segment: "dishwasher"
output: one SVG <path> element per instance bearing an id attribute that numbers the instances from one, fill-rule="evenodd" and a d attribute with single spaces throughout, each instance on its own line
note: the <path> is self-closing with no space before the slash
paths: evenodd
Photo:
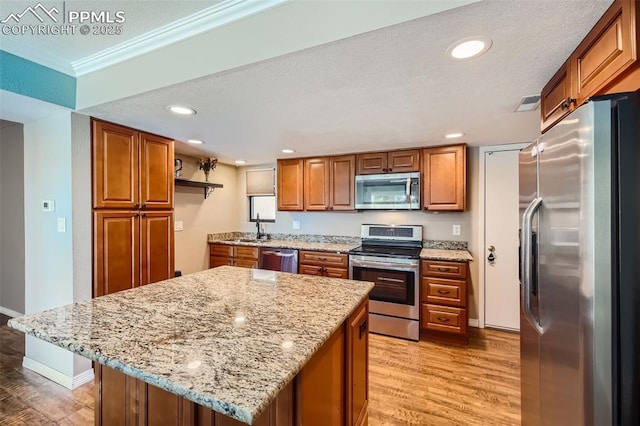
<path id="1" fill-rule="evenodd" d="M 261 247 L 260 251 L 259 268 L 261 269 L 285 272 L 296 273 L 298 272 L 298 249 L 284 249 Z"/>

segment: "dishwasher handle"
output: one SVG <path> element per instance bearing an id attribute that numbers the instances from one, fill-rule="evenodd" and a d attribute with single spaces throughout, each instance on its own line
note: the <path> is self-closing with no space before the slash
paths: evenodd
<path id="1" fill-rule="evenodd" d="M 290 253 L 284 253 L 280 251 L 264 251 L 260 254 L 265 255 L 274 255 L 280 257 L 293 257 L 297 255 L 298 254 L 294 252 Z"/>

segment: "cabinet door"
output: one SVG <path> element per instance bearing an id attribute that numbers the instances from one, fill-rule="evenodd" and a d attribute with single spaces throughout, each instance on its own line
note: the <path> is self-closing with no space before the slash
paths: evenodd
<path id="1" fill-rule="evenodd" d="M 379 152 L 375 153 L 371 153 L 359 154 L 356 156 L 357 160 L 357 167 L 356 174 L 360 175 L 375 174 L 381 174 L 386 172 L 388 167 L 387 156 L 387 152 Z"/>
<path id="2" fill-rule="evenodd" d="M 355 207 L 355 155 L 345 155 L 347 156 L 330 157 L 330 174 L 329 209 L 336 211 L 352 211 Z"/>
<path id="3" fill-rule="evenodd" d="M 424 167 L 424 179 L 423 186 L 424 190 L 423 203 L 424 208 L 431 211 L 464 211 L 466 206 L 466 144 L 423 149 Z"/>
<path id="4" fill-rule="evenodd" d="M 214 268 L 220 266 L 233 266 L 233 258 L 229 257 L 215 256 L 210 256 L 210 259 L 209 268 Z"/>
<path id="5" fill-rule="evenodd" d="M 321 266 L 303 264 L 299 264 L 299 274 L 313 275 L 318 276 L 324 276 L 323 269 Z"/>
<path id="6" fill-rule="evenodd" d="M 329 170 L 329 157 L 306 159 L 304 165 L 304 208 L 308 211 L 324 211 L 329 209 L 329 185 L 330 181 Z"/>
<path id="7" fill-rule="evenodd" d="M 347 337 L 347 413 L 347 426 L 357 426 L 366 424 L 368 415 L 368 301 L 357 309 L 355 313 L 351 315 L 348 322 Z"/>
<path id="8" fill-rule="evenodd" d="M 142 272 L 141 285 L 148 284 L 174 277 L 174 247 L 173 212 L 143 212 L 141 215 L 141 242 Z"/>
<path id="9" fill-rule="evenodd" d="M 95 379 L 95 405 L 95 422 L 96 426 L 111 426 L 134 425 L 136 418 L 136 401 L 132 394 L 131 390 L 136 387 L 136 379 L 98 363 L 94 363 Z"/>
<path id="10" fill-rule="evenodd" d="M 140 284 L 140 263 L 139 234 L 140 222 L 139 213 L 131 211 L 95 211 L 94 216 L 94 277 L 93 296 L 96 297 L 136 287 Z"/>
<path id="11" fill-rule="evenodd" d="M 172 140 L 149 134 L 140 133 L 140 201 L 142 209 L 162 209 L 167 210 L 173 208 L 174 181 L 174 141 Z"/>
<path id="12" fill-rule="evenodd" d="M 137 209 L 139 201 L 139 161 L 138 134 L 135 130 L 109 123 L 94 120 L 92 124 L 93 198 L 93 208 Z"/>
<path id="13" fill-rule="evenodd" d="M 636 43 L 636 18 L 637 14 L 636 10 L 640 5 L 632 0 L 622 0 L 614 3 L 607 11 L 576 49 L 571 58 L 577 87 L 577 104 L 582 105 L 588 97 L 596 94 L 612 82 L 638 59 L 638 55 Z"/>
<path id="14" fill-rule="evenodd" d="M 570 62 L 568 61 L 562 66 L 545 86 L 542 90 L 541 95 L 541 131 L 543 132 L 558 122 L 575 108 L 575 102 L 571 102 L 572 98 L 572 83 L 570 69 Z"/>
<path id="15" fill-rule="evenodd" d="M 277 165 L 277 194 L 278 210 L 283 211 L 302 211 L 304 207 L 303 191 L 304 187 L 303 159 L 287 159 L 285 160 L 278 160 Z"/>
<path id="16" fill-rule="evenodd" d="M 420 150 L 413 150 L 393 151 L 388 153 L 388 168 L 387 172 L 401 173 L 408 172 L 420 172 Z"/>

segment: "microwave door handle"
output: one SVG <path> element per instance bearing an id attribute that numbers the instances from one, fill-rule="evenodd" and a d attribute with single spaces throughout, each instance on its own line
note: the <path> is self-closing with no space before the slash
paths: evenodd
<path id="1" fill-rule="evenodd" d="M 406 182 L 406 190 L 405 188 L 406 195 L 405 193 L 406 197 L 405 200 L 409 207 L 410 210 L 411 208 L 411 177 L 407 177 Z"/>

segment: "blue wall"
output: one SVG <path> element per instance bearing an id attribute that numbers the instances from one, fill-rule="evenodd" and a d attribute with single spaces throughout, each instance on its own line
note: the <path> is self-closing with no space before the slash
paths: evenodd
<path id="1" fill-rule="evenodd" d="M 12 92 L 69 108 L 74 109 L 76 104 L 76 78 L 4 51 L 0 50 L 0 89 Z"/>

